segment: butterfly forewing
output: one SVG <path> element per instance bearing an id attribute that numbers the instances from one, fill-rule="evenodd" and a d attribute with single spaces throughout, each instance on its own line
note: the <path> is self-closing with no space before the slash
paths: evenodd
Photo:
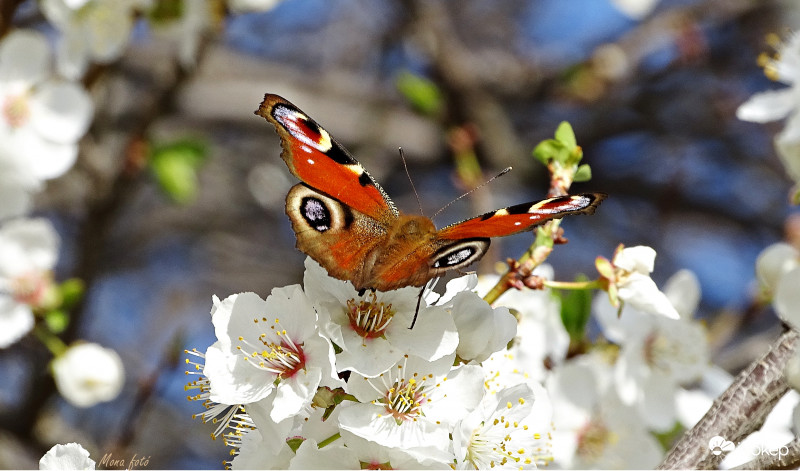
<path id="1" fill-rule="evenodd" d="M 267 94 L 256 113 L 274 124 L 281 139 L 283 151 L 281 155 L 292 173 L 308 185 L 369 216 L 384 221 L 397 217 L 398 212 L 384 191 L 362 166 L 326 131 L 312 119 L 288 101 L 276 95 Z"/>
<path id="2" fill-rule="evenodd" d="M 521 204 L 501 209 L 448 226 L 438 231 L 437 236 L 442 239 L 450 239 L 454 240 L 505 236 L 528 230 L 551 219 L 555 219 L 572 214 L 591 214 L 607 195 L 600 193 L 587 193 L 583 194 L 550 198 L 538 202 Z"/>

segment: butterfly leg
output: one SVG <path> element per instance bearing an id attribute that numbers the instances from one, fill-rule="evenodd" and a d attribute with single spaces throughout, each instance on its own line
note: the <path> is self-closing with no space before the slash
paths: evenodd
<path id="1" fill-rule="evenodd" d="M 419 311 L 419 309 L 423 295 L 425 291 L 425 286 L 424 286 L 420 288 L 420 290 L 413 319 L 410 328 L 409 326 L 409 330 L 413 329 L 414 326 L 416 322 Z"/>

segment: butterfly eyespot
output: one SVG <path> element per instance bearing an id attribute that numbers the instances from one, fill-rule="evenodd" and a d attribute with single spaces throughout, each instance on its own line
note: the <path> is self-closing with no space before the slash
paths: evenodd
<path id="1" fill-rule="evenodd" d="M 310 226 L 318 232 L 325 232 L 330 229 L 332 220 L 330 211 L 324 203 L 324 202 L 319 199 L 312 197 L 304 197 L 301 202 L 300 207 L 300 212 L 302 216 L 308 224 Z"/>
<path id="2" fill-rule="evenodd" d="M 468 265 L 477 260 L 484 254 L 490 243 L 489 239 L 475 239 L 473 240 L 461 241 L 446 247 L 438 252 L 432 264 L 432 268 L 445 270 L 462 267 Z"/>

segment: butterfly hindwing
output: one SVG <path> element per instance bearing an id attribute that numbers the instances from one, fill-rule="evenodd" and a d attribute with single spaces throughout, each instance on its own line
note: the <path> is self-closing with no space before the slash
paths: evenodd
<path id="1" fill-rule="evenodd" d="M 275 126 L 280 137 L 283 150 L 281 155 L 292 173 L 309 186 L 328 195 L 355 210 L 379 220 L 386 221 L 397 217 L 398 211 L 381 187 L 347 151 L 320 126 L 312 119 L 288 101 L 276 95 L 267 94 L 256 113 L 266 119 Z"/>
<path id="2" fill-rule="evenodd" d="M 438 231 L 437 235 L 439 239 L 455 240 L 506 236 L 531 229 L 535 226 L 550 220 L 573 214 L 591 214 L 607 195 L 600 193 L 587 193 L 583 194 L 555 197 L 535 202 L 516 205 L 501 209 L 445 227 Z"/>

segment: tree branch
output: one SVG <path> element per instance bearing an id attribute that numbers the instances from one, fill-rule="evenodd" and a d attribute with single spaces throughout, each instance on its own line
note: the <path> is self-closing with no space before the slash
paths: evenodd
<path id="1" fill-rule="evenodd" d="M 729 388 L 715 401 L 705 416 L 674 445 L 658 469 L 708 469 L 717 468 L 725 455 L 713 455 L 708 446 L 709 440 L 715 436 L 721 436 L 735 443 L 740 441 L 760 427 L 773 407 L 789 388 L 783 377 L 783 370 L 786 363 L 792 356 L 800 343 L 800 334 L 792 329 L 783 333 L 769 351 L 739 374 Z"/>

